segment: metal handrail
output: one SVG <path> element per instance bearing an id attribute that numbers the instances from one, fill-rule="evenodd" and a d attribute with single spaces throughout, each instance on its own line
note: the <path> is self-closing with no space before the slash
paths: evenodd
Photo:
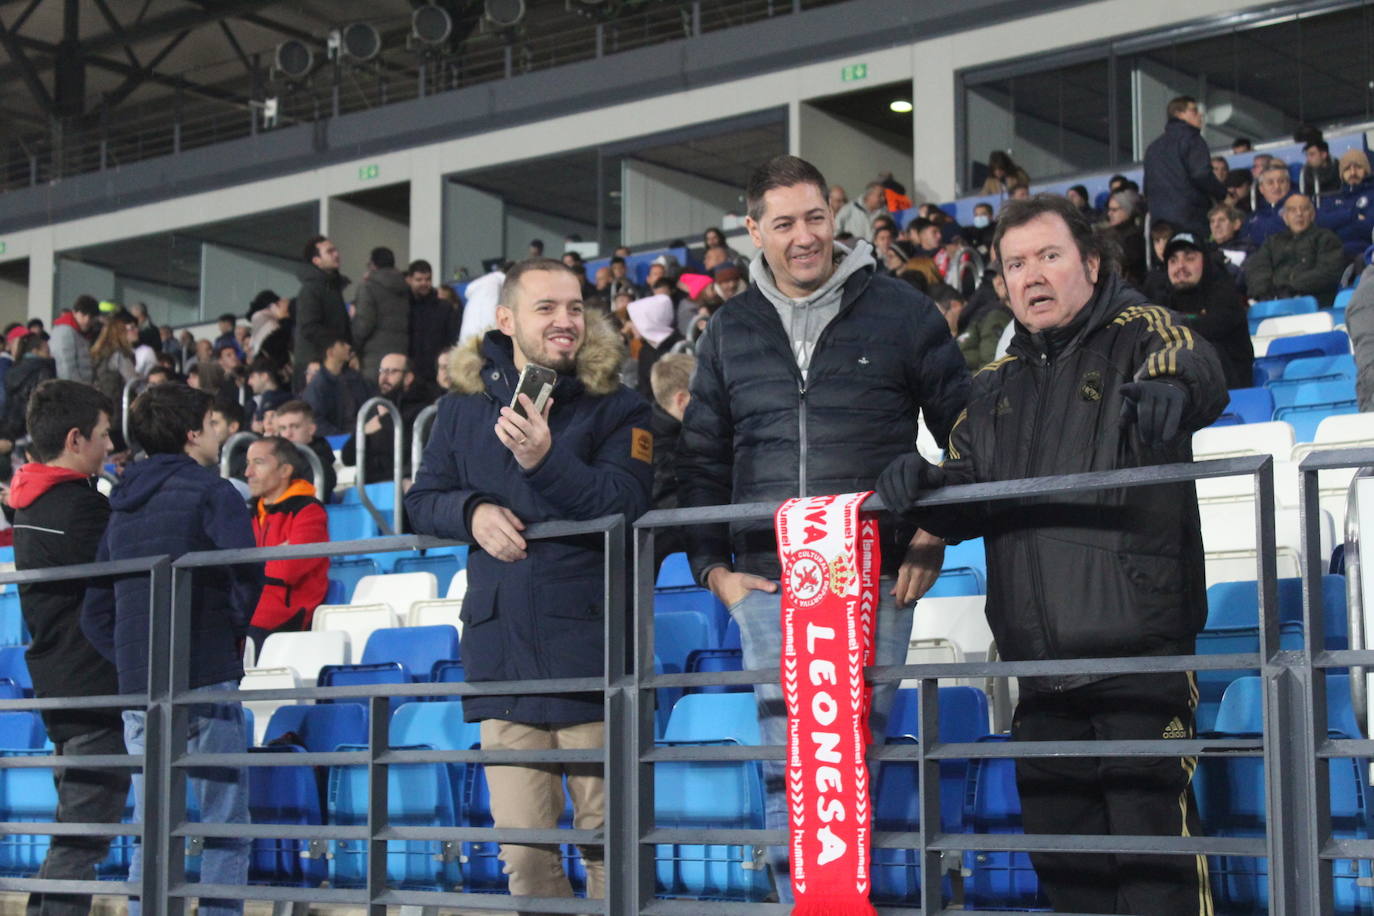
<path id="1" fill-rule="evenodd" d="M 391 400 L 381 396 L 375 396 L 362 404 L 356 414 L 354 439 L 353 440 L 355 465 L 357 470 L 356 485 L 361 503 L 378 524 L 384 535 L 399 535 L 403 527 L 402 483 L 404 431 L 399 410 Z M 393 497 L 392 524 L 388 526 L 380 512 L 372 503 L 366 489 L 366 439 L 365 426 L 368 414 L 373 408 L 386 407 L 392 418 L 393 436 Z"/>
<path id="2" fill-rule="evenodd" d="M 128 381 L 124 386 L 121 395 L 121 429 L 126 447 L 130 441 L 129 418 L 129 411 L 132 399 L 130 394 L 134 388 L 140 385 L 146 385 L 146 379 L 137 376 Z"/>
<path id="3" fill-rule="evenodd" d="M 233 454 L 237 451 L 240 443 L 251 444 L 261 438 L 257 433 L 246 430 L 234 434 L 226 442 L 221 451 L 220 468 L 220 476 L 227 479 L 231 476 L 230 469 Z M 312 471 L 316 497 L 321 503 L 325 503 L 325 478 L 323 465 L 318 455 L 309 446 L 295 442 L 291 443 L 305 459 Z"/>
<path id="4" fill-rule="evenodd" d="M 1358 514 L 1358 483 L 1361 478 L 1374 477 L 1374 468 L 1365 467 L 1359 470 L 1348 487 L 1344 537 L 1345 547 L 1347 614 L 1347 628 L 1349 647 L 1353 652 L 1366 649 L 1365 630 L 1365 619 L 1361 578 L 1360 529 Z M 1364 666 L 1351 665 L 1349 679 L 1352 705 L 1356 719 L 1362 729 L 1368 729 L 1368 692 L 1366 679 L 1367 671 Z"/>
<path id="5" fill-rule="evenodd" d="M 422 460 L 423 449 L 428 439 L 427 432 L 437 415 L 439 406 L 437 402 L 424 408 L 416 417 L 413 423 L 411 447 L 411 479 L 414 480 L 418 475 Z"/>

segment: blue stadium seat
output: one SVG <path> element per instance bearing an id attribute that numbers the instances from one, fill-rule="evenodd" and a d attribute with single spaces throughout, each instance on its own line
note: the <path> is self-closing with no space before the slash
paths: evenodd
<path id="1" fill-rule="evenodd" d="M 291 732 L 297 736 L 293 742 L 311 752 L 332 752 L 340 745 L 365 743 L 367 739 L 367 712 L 365 706 L 355 703 L 309 705 L 288 705 L 280 707 L 274 712 L 265 732 L 264 739 L 266 743 L 280 740 Z"/>
<path id="2" fill-rule="evenodd" d="M 24 692 L 24 696 L 32 696 L 33 686 L 25 658 L 26 648 L 21 646 L 8 646 L 0 648 L 0 678 L 7 678 L 19 686 Z"/>
<path id="3" fill-rule="evenodd" d="M 1348 376 L 1324 381 L 1302 380 L 1290 385 L 1270 385 L 1275 399 L 1274 420 L 1286 419 L 1289 414 L 1352 405 L 1356 402 L 1354 379 Z"/>
<path id="4" fill-rule="evenodd" d="M 976 569 L 968 567 L 950 567 L 947 561 L 939 577 L 923 597 L 959 597 L 986 594 L 986 584 L 984 574 Z"/>
<path id="5" fill-rule="evenodd" d="M 1273 379 L 1281 378 L 1286 365 L 1295 358 L 1351 353 L 1349 336 L 1343 331 L 1333 330 L 1322 332 L 1279 338 L 1271 342 L 1265 356 L 1255 358 L 1253 368 L 1254 386 L 1261 386 Z"/>
<path id="6" fill-rule="evenodd" d="M 1226 837 L 1263 837 L 1268 824 L 1263 760 L 1259 757 L 1201 757 L 1193 785 L 1206 835 Z M 1339 839 L 1368 839 L 1371 835 L 1368 817 L 1373 799 L 1367 784 L 1368 760 L 1355 758 L 1330 758 L 1329 764 L 1332 835 Z M 1218 912 L 1264 913 L 1268 910 L 1267 858 L 1210 856 L 1213 890 Z M 1217 733 L 1229 737 L 1257 738 L 1262 734 L 1263 686 L 1259 677 L 1240 678 L 1228 688 L 1217 717 Z M 1344 859 L 1332 863 L 1334 911 L 1339 914 L 1374 913 L 1374 875 L 1369 862 Z M 1328 675 L 1328 697 L 1348 689 L 1348 679 Z M 1330 730 L 1331 737 L 1355 737 L 1336 730 Z"/>
<path id="7" fill-rule="evenodd" d="M 696 588 L 697 584 L 692 576 L 688 559 L 685 553 L 679 552 L 666 555 L 659 570 L 656 582 L 656 588 L 660 590 L 678 588 Z"/>
<path id="8" fill-rule="evenodd" d="M 44 748 L 46 741 L 46 733 L 40 715 L 33 711 L 0 711 L 0 750 L 35 750 Z"/>
<path id="9" fill-rule="evenodd" d="M 662 762 L 655 765 L 655 820 L 660 828 L 690 828 L 755 829 L 763 827 L 763 791 L 760 767 L 755 761 L 699 763 Z M 666 845 L 656 846 L 656 883 L 659 894 L 727 900 L 763 900 L 771 890 L 770 873 L 755 860 L 753 847 L 740 846 Z M 694 694 L 683 697 L 672 710 L 663 744 L 757 744 L 759 740 L 755 701 L 752 694 Z"/>
<path id="10" fill-rule="evenodd" d="M 313 766 L 255 766 L 249 768 L 249 805 L 252 824 L 323 825 L 320 788 Z M 326 845 L 321 841 L 258 838 L 253 840 L 249 872 L 249 883 L 289 886 L 317 887 L 329 876 L 325 856 Z M 305 749 L 297 746 L 281 745 L 272 747 L 252 748 L 250 752 L 262 754 L 303 753 Z"/>
<path id="11" fill-rule="evenodd" d="M 1293 360 L 1285 366 L 1283 376 L 1268 383 L 1267 387 L 1272 391 L 1282 388 L 1292 388 L 1304 382 L 1354 380 L 1356 372 L 1353 354 L 1339 354 L 1330 356 L 1305 357 Z"/>
<path id="12" fill-rule="evenodd" d="M 682 612 L 700 612 L 709 623 L 709 645 L 713 646 L 718 644 L 730 619 L 726 608 L 713 593 L 708 590 L 693 586 L 688 588 L 677 588 L 665 590 L 656 590 L 654 596 L 654 612 L 656 622 L 667 614 Z M 705 646 L 691 646 L 696 648 Z"/>
<path id="13" fill-rule="evenodd" d="M 372 538 L 379 536 L 379 530 L 374 519 L 361 504 L 332 504 L 326 506 L 329 535 L 331 541 L 342 541 Z"/>
<path id="14" fill-rule="evenodd" d="M 978 570 L 986 581 L 987 569 L 983 538 L 973 538 L 959 543 L 950 545 L 946 548 L 943 564 L 945 569 L 968 568 Z"/>
<path id="15" fill-rule="evenodd" d="M 347 589 L 343 582 L 333 577 L 329 578 L 325 597 L 321 604 L 326 605 L 331 605 L 348 604 L 350 596 Z"/>
<path id="16" fill-rule="evenodd" d="M 1271 420 L 1274 408 L 1274 396 L 1267 387 L 1255 387 L 1253 388 L 1233 389 L 1229 391 L 1229 403 L 1222 415 L 1212 425 L 1217 426 L 1264 422 Z"/>
<path id="17" fill-rule="evenodd" d="M 24 690 L 12 680 L 8 678 L 0 678 L 0 699 L 20 699 L 24 697 Z"/>
<path id="18" fill-rule="evenodd" d="M 331 449 L 337 451 L 343 448 L 350 436 L 349 432 L 325 437 Z"/>
<path id="19" fill-rule="evenodd" d="M 1037 878 L 1028 853 L 1000 851 L 968 851 L 963 854 L 965 877 L 965 906 L 971 909 L 1046 909 L 1049 905 L 1039 888 Z M 986 758 L 971 760 L 966 783 L 964 818 L 967 832 L 978 834 L 1023 834 L 1019 796 L 1016 785 L 1014 760 L 1004 758 Z M 990 735 L 979 740 L 988 742 L 1007 741 L 1008 735 Z"/>
<path id="20" fill-rule="evenodd" d="M 431 670 L 430 681 L 438 683 L 461 683 L 466 681 L 464 666 L 459 658 L 436 661 Z"/>
<path id="21" fill-rule="evenodd" d="M 429 571 L 435 575 L 437 582 L 437 595 L 444 596 L 453 577 L 463 568 L 463 564 L 456 556 L 441 554 L 421 556 L 403 556 L 397 559 L 392 568 L 393 572 L 400 573 Z"/>
<path id="22" fill-rule="evenodd" d="M 56 817 L 57 797 L 52 771 L 47 768 L 0 768 L 0 819 L 7 823 L 22 822 L 52 822 Z M 0 838 L 0 876 L 15 877 L 33 876 L 41 865 L 51 841 L 47 835 L 9 834 Z M 35 756 L 50 756 L 51 752 L 5 744 L 0 757 Z M 0 716 L 37 716 L 29 712 L 9 712 Z"/>
<path id="23" fill-rule="evenodd" d="M 662 664 L 664 674 L 679 674 L 687 671 L 687 659 L 694 650 L 718 647 L 713 626 L 706 614 L 699 610 L 680 610 L 661 612 L 656 609 L 654 616 L 655 654 Z M 673 709 L 682 693 L 681 688 L 663 688 L 658 691 L 660 707 Z"/>
<path id="24" fill-rule="evenodd" d="M 362 655 L 362 664 L 400 663 L 413 681 L 428 681 L 437 662 L 459 657 L 459 638 L 457 629 L 449 624 L 416 627 L 386 628 L 374 630 L 369 637 Z"/>
<path id="25" fill-rule="evenodd" d="M 1354 294 L 1354 287 L 1339 290 L 1333 299 L 1333 310 L 1339 310 L 1343 312 L 1348 306 Z"/>
<path id="26" fill-rule="evenodd" d="M 348 665 L 326 665 L 321 668 L 317 684 L 321 687 L 341 687 L 365 685 L 409 684 L 414 682 L 405 666 L 398 662 Z M 352 704 L 367 707 L 367 699 L 359 697 L 333 700 L 320 699 L 318 704 Z M 392 714 L 402 703 L 415 701 L 415 697 L 403 696 L 390 697 L 389 707 Z"/>
<path id="27" fill-rule="evenodd" d="M 916 762 L 885 761 L 878 770 L 874 790 L 874 829 L 903 832 L 916 831 L 920 824 L 919 775 Z M 988 704 L 986 695 L 977 688 L 960 686 L 939 688 L 939 717 L 940 741 L 948 743 L 975 742 L 986 734 L 988 726 Z M 921 856 L 916 850 L 876 848 L 872 850 L 873 899 L 882 902 L 915 901 L 919 893 Z M 940 762 L 941 829 L 948 833 L 963 833 L 964 798 L 968 766 L 967 759 Z M 916 744 L 918 737 L 918 690 L 903 687 L 897 691 L 887 728 L 887 744 Z M 951 896 L 953 888 L 946 883 L 945 896 Z"/>
<path id="28" fill-rule="evenodd" d="M 1260 322 L 1267 318 L 1317 312 L 1318 308 L 1317 300 L 1311 296 L 1300 296 L 1290 298 L 1259 301 L 1250 306 L 1247 315 L 1249 323 L 1249 331 L 1251 335 L 1257 334 Z"/>
<path id="29" fill-rule="evenodd" d="M 17 588 L 12 587 L 0 593 L 0 646 L 22 646 L 30 640 L 22 614 Z"/>
<path id="30" fill-rule="evenodd" d="M 329 570 L 329 579 L 340 583 L 344 593 L 343 600 L 338 603 L 348 604 L 357 584 L 365 576 L 380 574 L 379 565 L 371 558 L 332 558 Z M 331 528 L 331 539 L 337 539 L 334 534 Z"/>
<path id="31" fill-rule="evenodd" d="M 448 770 L 445 764 L 407 764 L 388 767 L 388 820 L 391 826 L 428 827 L 448 827 L 458 822 Z M 456 852 L 443 843 L 435 840 L 389 841 L 387 855 L 388 884 L 397 888 L 454 892 L 462 887 L 462 873 Z M 331 767 L 329 775 L 328 812 L 331 825 L 367 825 L 368 768 L 364 766 Z M 359 887 L 367 885 L 367 842 L 353 840 L 333 840 L 328 879 L 334 887 Z M 397 750 L 433 750 L 428 746 L 391 746 Z M 360 750 L 363 746 L 345 746 L 340 750 Z"/>
<path id="32" fill-rule="evenodd" d="M 686 670 L 690 673 L 725 672 L 743 670 L 742 650 L 737 648 L 727 649 L 698 649 L 690 653 L 686 662 Z M 687 689 L 689 693 L 711 693 L 752 692 L 751 685 L 711 685 Z"/>

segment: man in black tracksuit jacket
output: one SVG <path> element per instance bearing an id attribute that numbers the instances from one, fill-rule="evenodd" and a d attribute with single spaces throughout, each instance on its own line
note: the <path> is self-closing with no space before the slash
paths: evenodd
<path id="1" fill-rule="evenodd" d="M 890 507 L 908 508 L 921 491 L 943 486 L 1191 461 L 1191 433 L 1217 418 L 1228 402 L 1220 363 L 1210 345 L 1166 311 L 1124 285 L 1086 220 L 1063 199 L 1042 195 L 1006 206 L 996 239 L 1018 327 L 1008 355 L 975 375 L 968 408 L 955 424 L 944 466 L 935 468 L 916 455 L 904 456 L 882 473 L 878 490 Z M 1121 489 L 916 512 L 914 519 L 938 534 L 956 538 L 984 535 L 988 562 L 987 616 L 1001 657 L 1012 661 L 1191 654 L 1206 615 L 1203 551 L 1194 486 L 1190 483 Z M 1198 825 L 1189 785 L 1195 758 L 1042 758 L 1018 759 L 1017 778 L 1026 833 L 1196 836 Z M 1015 740 L 1191 739 L 1197 694 L 1192 672 L 1111 676 L 1051 676 L 1020 679 L 1021 698 L 1011 727 Z M 1204 856 L 1031 854 L 1052 903 L 1059 911 L 1169 916 L 1211 913 Z"/>
<path id="2" fill-rule="evenodd" d="M 29 401 L 28 420 L 33 461 L 16 470 L 9 498 L 14 510 L 15 569 L 22 571 L 93 562 L 110 514 L 109 502 L 91 484 L 108 451 L 112 402 L 93 387 L 69 380 L 51 380 L 40 385 Z M 113 695 L 119 693 L 116 668 L 99 653 L 80 630 L 81 609 L 86 590 L 85 579 L 20 585 L 21 609 L 32 639 L 25 656 L 38 698 Z M 75 769 L 57 770 L 57 822 L 118 823 L 122 818 L 130 782 L 130 771 Z M 44 710 L 43 720 L 58 755 L 118 755 L 126 753 L 120 709 Z M 95 880 L 95 867 L 109 851 L 110 835 L 60 836 L 54 836 L 38 878 Z M 90 910 L 91 895 L 31 894 L 28 909 L 32 914 L 85 916 Z"/>

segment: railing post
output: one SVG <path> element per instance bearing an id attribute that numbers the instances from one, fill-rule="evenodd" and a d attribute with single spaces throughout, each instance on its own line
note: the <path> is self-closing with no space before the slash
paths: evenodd
<path id="1" fill-rule="evenodd" d="M 411 479 L 413 480 L 417 477 L 422 461 L 422 453 L 427 440 L 425 433 L 437 415 L 438 409 L 438 403 L 425 407 L 416 417 L 412 425 L 411 456 Z"/>
<path id="2" fill-rule="evenodd" d="M 363 403 L 356 414 L 353 443 L 355 466 L 357 470 L 356 485 L 361 503 L 379 525 L 384 535 L 399 535 L 403 529 L 402 466 L 404 431 L 400 412 L 391 400 L 377 395 Z M 392 523 L 389 530 L 384 518 L 372 503 L 366 489 L 366 439 L 365 426 L 368 412 L 377 407 L 386 407 L 392 419 L 393 435 L 393 496 Z"/>
<path id="3" fill-rule="evenodd" d="M 231 435 L 221 449 L 220 470 L 220 476 L 227 479 L 231 476 L 230 470 L 233 456 L 241 444 L 246 443 L 250 445 L 260 437 L 249 429 Z"/>
<path id="4" fill-rule="evenodd" d="M 626 859 L 626 881 L 624 907 L 613 912 L 613 916 L 633 916 L 651 901 L 655 890 L 655 857 L 653 848 L 641 842 L 656 825 L 653 765 L 644 761 L 644 755 L 654 746 L 655 726 L 655 693 L 641 687 L 644 675 L 654 673 L 653 601 L 656 576 L 655 561 L 655 528 L 635 528 L 634 585 L 632 647 L 635 653 L 631 676 L 633 695 L 631 729 L 628 742 L 632 763 L 623 795 L 627 806 L 624 815 L 632 835 L 628 838 L 633 844 Z"/>
<path id="5" fill-rule="evenodd" d="M 379 756 L 389 750 L 390 698 L 371 695 L 367 701 L 369 707 L 368 740 L 368 838 L 366 842 L 367 856 L 367 916 L 386 916 L 388 906 L 378 901 L 388 889 L 388 869 L 387 840 L 378 839 L 378 834 L 389 826 L 389 766 L 378 761 Z"/>
<path id="6" fill-rule="evenodd" d="M 638 838 L 634 829 L 635 796 L 627 790 L 636 764 L 634 734 L 636 699 L 630 657 L 630 616 L 627 612 L 628 602 L 626 551 L 628 544 L 626 522 L 622 516 L 604 535 L 605 706 L 604 763 L 603 778 L 606 784 L 602 855 L 606 868 L 606 898 L 602 912 L 616 916 L 632 916 L 639 911 L 634 896 L 634 846 Z"/>
<path id="7" fill-rule="evenodd" d="M 172 763 L 185 753 L 187 742 L 187 708 L 173 703 L 175 697 L 187 689 L 190 635 L 191 570 L 171 569 L 164 579 L 169 585 L 159 588 L 155 566 L 149 622 L 149 702 L 145 724 L 145 760 L 155 762 L 156 768 L 144 782 L 143 912 L 152 916 L 177 916 L 184 912 L 185 898 L 171 896 L 170 891 L 185 882 L 185 841 L 172 833 L 185 820 L 186 772 Z"/>

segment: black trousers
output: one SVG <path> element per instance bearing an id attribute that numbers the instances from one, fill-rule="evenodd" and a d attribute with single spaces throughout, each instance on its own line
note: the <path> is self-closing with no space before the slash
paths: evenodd
<path id="1" fill-rule="evenodd" d="M 1190 784 L 1196 757 L 1074 758 L 1025 758 L 1017 760 L 1017 780 L 1026 834 L 1194 836 L 1201 832 Z M 1192 738 L 1197 694 L 1192 673 L 1117 676 L 1060 694 L 1023 689 L 1013 720 L 1012 735 L 1018 741 Z M 1037 875 L 1054 908 L 1060 912 L 1146 916 L 1212 916 L 1206 856 L 1031 853 Z"/>

